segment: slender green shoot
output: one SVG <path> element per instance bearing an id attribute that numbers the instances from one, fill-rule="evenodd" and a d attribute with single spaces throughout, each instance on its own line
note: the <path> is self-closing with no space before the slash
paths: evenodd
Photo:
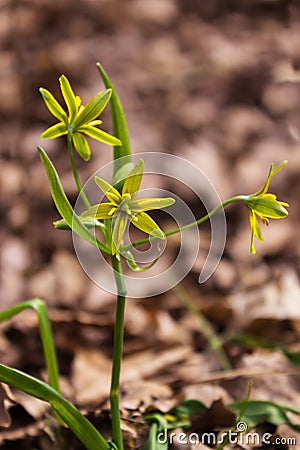
<path id="1" fill-rule="evenodd" d="M 223 342 L 215 332 L 213 328 L 208 320 L 197 306 L 192 298 L 188 293 L 185 288 L 181 285 L 177 285 L 172 289 L 199 325 L 200 329 L 205 336 L 211 349 L 215 354 L 220 364 L 224 370 L 232 370 L 231 364 L 223 348 Z"/>
<path id="2" fill-rule="evenodd" d="M 201 224 L 205 222 L 209 219 L 221 209 L 226 206 L 234 202 L 239 201 L 244 201 L 245 196 L 239 195 L 241 196 L 236 196 L 228 199 L 222 202 L 218 205 L 212 210 L 204 216 L 196 221 L 181 227 L 165 232 L 165 236 L 170 236 L 178 233 L 192 228 Z M 147 243 L 156 239 L 156 236 L 149 236 L 148 238 L 142 239 L 134 242 L 122 247 L 121 250 L 122 253 L 127 250 L 133 247 L 137 247 L 138 246 Z"/>
<path id="3" fill-rule="evenodd" d="M 111 380 L 110 397 L 112 421 L 112 439 L 119 450 L 123 450 L 123 444 L 121 426 L 119 399 L 119 390 L 122 355 L 124 332 L 124 320 L 126 296 L 126 289 L 119 255 L 114 255 L 112 258 L 112 264 L 114 271 L 115 279 L 118 291 L 116 310 L 115 330 L 114 335 L 113 358 L 112 375 Z"/>

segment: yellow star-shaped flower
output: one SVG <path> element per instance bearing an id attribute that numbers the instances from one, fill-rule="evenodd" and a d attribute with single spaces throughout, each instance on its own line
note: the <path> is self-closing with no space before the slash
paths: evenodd
<path id="1" fill-rule="evenodd" d="M 69 135 L 77 152 L 86 161 L 90 159 L 90 148 L 87 140 L 84 136 L 84 134 L 92 138 L 110 145 L 121 145 L 120 140 L 96 127 L 103 122 L 100 120 L 95 120 L 102 112 L 110 99 L 111 93 L 111 89 L 107 89 L 98 93 L 84 106 L 82 106 L 80 97 L 75 95 L 67 77 L 63 75 L 59 78 L 61 91 L 67 107 L 68 115 L 64 110 L 51 93 L 46 89 L 40 87 L 40 92 L 46 105 L 49 110 L 60 122 L 50 127 L 43 132 L 41 138 L 55 138 L 64 135 Z"/>
<path id="2" fill-rule="evenodd" d="M 163 208 L 174 204 L 175 200 L 171 198 L 147 198 L 135 199 L 139 190 L 144 170 L 144 161 L 140 160 L 125 179 L 121 193 L 109 183 L 102 179 L 96 176 L 95 181 L 108 200 L 108 202 L 97 204 L 91 207 L 80 216 L 84 218 L 93 218 L 99 220 L 108 219 L 112 219 L 112 240 L 111 244 L 112 254 L 116 254 L 120 248 L 122 239 L 129 221 L 136 227 L 146 233 L 150 234 L 159 239 L 165 239 L 165 235 L 156 223 L 145 211 Z"/>
<path id="3" fill-rule="evenodd" d="M 290 205 L 282 201 L 278 201 L 276 195 L 269 193 L 268 192 L 271 180 L 287 163 L 287 161 L 283 161 L 275 170 L 273 162 L 270 167 L 269 173 L 262 188 L 254 194 L 247 196 L 243 196 L 243 199 L 247 207 L 248 211 L 250 227 L 252 233 L 251 236 L 251 241 L 250 252 L 255 255 L 256 251 L 254 241 L 255 236 L 259 241 L 263 241 L 261 229 L 257 217 L 261 219 L 264 224 L 269 225 L 269 219 L 280 219 L 285 217 L 289 214 L 285 207 Z"/>

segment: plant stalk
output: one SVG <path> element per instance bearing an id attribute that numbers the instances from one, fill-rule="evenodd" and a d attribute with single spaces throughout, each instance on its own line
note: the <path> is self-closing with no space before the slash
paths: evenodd
<path id="1" fill-rule="evenodd" d="M 112 437 L 113 443 L 117 446 L 118 450 L 123 450 L 123 441 L 122 437 L 121 424 L 119 400 L 119 392 L 120 376 L 122 357 L 124 330 L 124 319 L 126 295 L 126 290 L 122 268 L 122 267 L 119 255 L 112 255 L 112 264 L 114 271 L 115 279 L 118 293 L 117 297 L 115 326 L 114 337 L 113 360 L 111 381 L 110 398 L 112 421 Z"/>
<path id="2" fill-rule="evenodd" d="M 167 237 L 172 235 L 192 228 L 205 222 L 209 219 L 221 209 L 226 206 L 234 202 L 244 200 L 245 196 L 242 195 L 230 198 L 222 202 L 207 214 L 196 221 L 181 227 L 165 232 L 165 236 Z M 150 236 L 149 237 L 141 240 L 139 240 L 122 247 L 122 251 L 125 251 L 129 249 L 143 244 L 148 243 L 153 240 L 157 239 L 156 237 Z"/>

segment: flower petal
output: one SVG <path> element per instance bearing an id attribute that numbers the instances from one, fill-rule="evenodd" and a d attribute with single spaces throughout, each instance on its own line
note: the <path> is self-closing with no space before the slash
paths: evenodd
<path id="1" fill-rule="evenodd" d="M 90 122 L 97 118 L 101 113 L 103 111 L 109 100 L 111 95 L 111 89 L 107 89 L 96 94 L 79 113 L 76 118 L 73 124 L 75 129 L 77 129 Z"/>
<path id="2" fill-rule="evenodd" d="M 113 229 L 112 236 L 112 254 L 116 254 L 121 246 L 121 242 L 127 226 L 129 220 L 127 215 L 126 214 L 118 213 L 120 214 L 116 214 L 116 216 L 112 224 Z"/>
<path id="3" fill-rule="evenodd" d="M 50 112 L 58 119 L 63 122 L 67 123 L 67 116 L 65 112 L 61 106 L 54 97 L 47 89 L 41 88 L 39 90 L 46 105 Z"/>
<path id="4" fill-rule="evenodd" d="M 284 202 L 277 201 L 275 194 L 264 194 L 260 197 L 250 197 L 246 202 L 247 206 L 253 210 L 257 214 L 261 217 L 265 217 L 274 219 L 278 219 L 286 217 L 288 213 L 284 206 L 288 206 L 288 204 Z"/>
<path id="5" fill-rule="evenodd" d="M 108 194 L 108 198 L 112 193 L 112 197 L 109 198 L 109 200 L 114 200 L 114 202 L 118 202 L 116 203 L 122 202 L 122 198 L 119 192 L 109 183 L 103 179 L 97 176 L 95 176 L 95 181 L 98 186 L 103 193 L 107 196 Z"/>
<path id="6" fill-rule="evenodd" d="M 84 125 L 79 128 L 78 131 L 82 132 L 95 139 L 101 142 L 103 142 L 110 145 L 121 145 L 121 143 L 119 139 L 89 124 L 88 125 Z"/>
<path id="7" fill-rule="evenodd" d="M 144 162 L 141 158 L 138 162 L 128 175 L 128 176 L 125 180 L 122 191 L 122 194 L 128 193 L 128 194 L 132 195 L 138 192 L 142 180 L 144 169 Z"/>
<path id="8" fill-rule="evenodd" d="M 58 123 L 46 129 L 41 135 L 41 136 L 43 139 L 50 138 L 56 138 L 61 136 L 67 134 L 67 131 L 65 123 L 61 122 Z"/>
<path id="9" fill-rule="evenodd" d="M 87 162 L 90 158 L 90 154 L 91 154 L 89 145 L 85 137 L 81 134 L 77 132 L 76 132 L 72 134 L 72 138 L 74 146 L 79 155 Z"/>
<path id="10" fill-rule="evenodd" d="M 156 223 L 147 213 L 143 212 L 139 212 L 133 217 L 132 224 L 135 226 L 139 229 L 159 239 L 165 239 L 165 235 L 163 232 Z"/>
<path id="11" fill-rule="evenodd" d="M 94 218 L 99 220 L 112 218 L 113 212 L 110 211 L 116 207 L 109 202 L 104 202 L 106 203 L 97 204 L 92 206 L 81 214 L 81 217 L 87 217 Z"/>
<path id="12" fill-rule="evenodd" d="M 272 179 L 288 162 L 289 161 L 285 160 L 274 170 L 274 166 L 273 162 L 270 166 L 269 172 L 264 184 L 261 189 L 254 194 L 252 195 L 255 196 L 260 196 L 266 193 L 267 193 L 268 189 L 269 189 L 270 183 Z"/>
<path id="13" fill-rule="evenodd" d="M 131 200 L 130 203 L 130 207 L 131 211 L 136 212 L 147 211 L 157 209 L 161 209 L 170 206 L 176 202 L 173 198 L 141 198 L 143 199 Z"/>
<path id="14" fill-rule="evenodd" d="M 63 75 L 59 78 L 61 91 L 69 112 L 69 122 L 72 123 L 78 112 L 78 108 L 76 98 L 72 88 L 68 80 L 65 75 Z"/>
<path id="15" fill-rule="evenodd" d="M 256 237 L 259 241 L 263 241 L 263 238 L 259 223 L 258 222 L 255 214 L 252 210 L 248 208 L 248 214 L 251 232 L 251 243 L 250 250 L 251 254 L 256 254 L 256 252 L 254 244 L 254 237 Z"/>

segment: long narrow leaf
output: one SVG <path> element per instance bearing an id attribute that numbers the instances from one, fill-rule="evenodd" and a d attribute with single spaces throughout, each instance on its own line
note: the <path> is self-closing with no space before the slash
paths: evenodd
<path id="1" fill-rule="evenodd" d="M 243 412 L 242 417 L 246 421 L 249 428 L 257 426 L 263 423 L 268 422 L 272 424 L 277 426 L 282 424 L 286 424 L 295 430 L 299 432 L 300 430 L 300 425 L 292 422 L 286 414 L 290 412 L 299 416 L 300 414 L 300 409 L 292 406 L 282 405 L 271 401 L 255 400 L 250 400 L 247 404 Z M 240 410 L 243 406 L 243 402 L 238 402 L 240 401 L 229 404 L 229 408 L 239 413 Z"/>
<path id="2" fill-rule="evenodd" d="M 58 175 L 54 166 L 44 150 L 40 147 L 38 147 L 39 154 L 46 171 L 48 178 L 51 192 L 53 199 L 58 211 L 66 222 L 69 227 L 81 237 L 90 243 L 96 246 L 103 251 L 107 253 L 110 253 L 106 246 L 90 232 L 87 228 L 81 221 L 79 217 L 77 216 L 67 198 L 62 186 Z"/>
<path id="3" fill-rule="evenodd" d="M 59 381 L 59 374 L 56 353 L 54 345 L 51 327 L 45 302 L 38 298 L 34 298 L 14 306 L 0 313 L 0 323 L 13 317 L 26 309 L 31 308 L 35 310 L 37 314 L 39 324 L 39 328 L 43 349 L 49 380 L 49 384 L 58 392 L 60 392 Z"/>
<path id="4" fill-rule="evenodd" d="M 0 381 L 9 385 L 45 402 L 49 403 L 56 412 L 63 420 L 77 437 L 85 446 L 89 450 L 109 450 L 110 447 L 108 443 L 92 424 L 76 409 L 74 405 L 64 398 L 55 390 L 45 383 L 35 378 L 20 371 L 1 364 L 0 365 Z"/>
<path id="5" fill-rule="evenodd" d="M 30 308 L 34 309 L 37 315 L 39 324 L 39 329 L 48 376 L 50 386 L 60 393 L 59 374 L 57 358 L 53 338 L 51 326 L 49 319 L 45 302 L 38 298 L 34 298 L 14 306 L 0 313 L 0 323 L 13 317 L 26 309 Z M 58 415 L 54 412 L 57 420 L 65 427 L 65 424 Z"/>
<path id="6" fill-rule="evenodd" d="M 114 136 L 120 139 L 122 145 L 114 145 L 114 175 L 122 165 L 126 163 L 131 162 L 131 153 L 130 144 L 126 120 L 124 112 L 121 103 L 112 83 L 103 68 L 100 63 L 97 63 L 97 66 L 105 86 L 108 89 L 112 89 L 112 94 L 110 98 L 110 102 L 112 115 L 113 131 Z M 118 164 L 118 159 L 123 157 L 127 157 L 126 160 L 122 160 L 122 164 Z"/>

